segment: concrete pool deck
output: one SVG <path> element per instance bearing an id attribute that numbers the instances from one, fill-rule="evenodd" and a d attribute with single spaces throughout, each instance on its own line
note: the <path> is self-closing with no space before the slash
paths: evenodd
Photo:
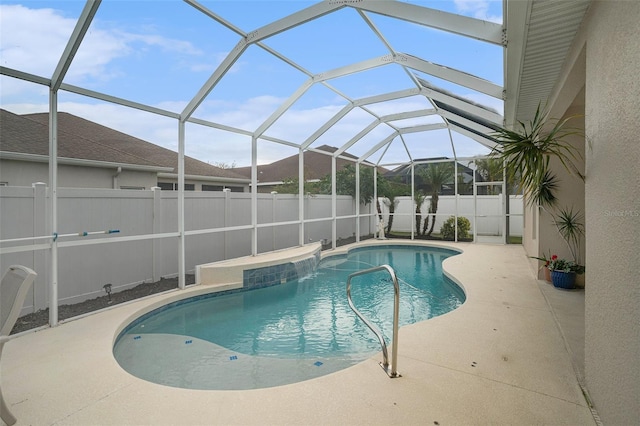
<path id="1" fill-rule="evenodd" d="M 464 287 L 468 300 L 457 310 L 433 319 L 401 328 L 398 347 L 401 378 L 389 379 L 378 365 L 380 354 L 351 368 L 305 382 L 273 388 L 244 391 L 203 391 L 172 388 L 147 382 L 130 375 L 120 368 L 112 355 L 113 339 L 125 320 L 147 306 L 169 298 L 177 292 L 167 293 L 113 308 L 51 328 L 22 334 L 6 344 L 1 361 L 3 394 L 19 425 L 225 424 L 295 425 L 318 424 L 411 424 L 432 425 L 463 424 L 548 424 L 587 425 L 596 423 L 579 385 L 582 375 L 584 290 L 564 291 L 536 279 L 521 246 L 462 244 L 449 245 L 465 252 L 444 261 L 445 270 Z"/>

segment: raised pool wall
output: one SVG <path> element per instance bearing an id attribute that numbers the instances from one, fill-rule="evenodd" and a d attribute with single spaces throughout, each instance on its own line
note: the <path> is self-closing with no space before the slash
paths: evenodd
<path id="1" fill-rule="evenodd" d="M 321 255 L 321 243 L 315 243 L 299 247 L 271 252 L 254 256 L 250 256 L 199 265 L 196 266 L 195 281 L 197 285 L 214 286 L 225 290 L 243 288 L 259 288 L 279 284 L 298 279 L 298 270 L 295 266 L 307 262 L 317 264 Z"/>

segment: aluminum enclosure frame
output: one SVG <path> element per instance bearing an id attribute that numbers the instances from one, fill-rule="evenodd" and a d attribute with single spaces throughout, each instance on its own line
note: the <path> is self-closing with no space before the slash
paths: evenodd
<path id="1" fill-rule="evenodd" d="M 49 87 L 50 97 L 50 142 L 49 165 L 51 196 L 51 220 L 53 230 L 57 230 L 57 100 L 59 91 L 65 91 L 175 119 L 178 144 L 178 194 L 179 288 L 185 288 L 185 258 L 184 191 L 185 124 L 191 123 L 232 132 L 251 137 L 252 226 L 253 231 L 252 254 L 257 255 L 257 145 L 263 139 L 299 149 L 299 178 L 301 193 L 303 188 L 303 156 L 315 141 L 354 109 L 359 109 L 372 116 L 372 121 L 355 136 L 330 155 L 332 159 L 333 233 L 335 238 L 337 217 L 335 208 L 336 186 L 335 175 L 337 158 L 353 159 L 342 156 L 352 146 L 379 126 L 388 128 L 389 134 L 355 160 L 357 169 L 375 154 L 382 153 L 375 165 L 380 165 L 389 146 L 398 136 L 404 145 L 411 163 L 413 158 L 402 137 L 407 134 L 447 129 L 452 143 L 451 132 L 457 132 L 490 148 L 495 145 L 489 134 L 492 130 L 486 123 L 498 126 L 505 124 L 500 114 L 488 108 L 425 85 L 415 71 L 448 81 L 498 99 L 508 98 L 504 88 L 478 77 L 394 50 L 368 15 L 377 14 L 459 35 L 506 48 L 508 35 L 512 33 L 515 40 L 524 36 L 521 28 L 508 29 L 503 25 L 401 2 L 364 0 L 357 2 L 342 0 L 323 1 L 249 32 L 245 32 L 195 0 L 184 0 L 188 5 L 238 34 L 241 38 L 183 110 L 178 113 L 64 83 L 66 74 L 101 4 L 101 0 L 88 0 L 51 78 L 43 77 L 0 66 L 0 74 Z M 251 44 L 255 45 L 307 76 L 307 80 L 260 125 L 253 132 L 195 117 L 201 104 Z M 344 8 L 354 8 L 389 52 L 389 54 L 320 73 L 314 74 L 266 44 L 268 38 Z M 304 141 L 288 141 L 268 136 L 267 131 L 300 97 L 316 84 L 326 87 L 346 102 L 346 106 Z M 414 84 L 411 89 L 364 98 L 352 99 L 331 85 L 330 80 L 378 67 L 399 66 Z M 432 108 L 381 115 L 373 112 L 367 105 L 412 96 L 423 96 Z M 58 242 L 54 239 L 50 244 L 52 263 L 50 290 L 50 326 L 57 326 L 57 256 Z M 426 116 L 438 116 L 439 123 L 418 126 L 400 127 L 394 123 L 400 120 Z M 303 203 L 300 202 L 300 228 L 304 229 Z M 439 104 L 452 105 L 456 110 L 440 108 Z M 302 246 L 304 232 L 300 232 Z M 462 116 L 455 111 L 465 111 Z"/>

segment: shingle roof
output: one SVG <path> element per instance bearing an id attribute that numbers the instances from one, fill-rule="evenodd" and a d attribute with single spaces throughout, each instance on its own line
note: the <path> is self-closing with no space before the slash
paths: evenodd
<path id="1" fill-rule="evenodd" d="M 48 119 L 46 113 L 44 123 L 0 109 L 0 150 L 10 152 L 49 156 Z M 58 136 L 58 153 L 59 157 L 119 163 L 162 167 L 157 163 L 131 154 L 77 135 L 60 129 Z"/>
<path id="2" fill-rule="evenodd" d="M 258 182 L 281 182 L 287 179 L 298 179 L 298 169 L 299 161 L 297 154 L 266 165 L 258 165 Z M 313 151 L 305 151 L 304 156 L 305 179 L 308 180 L 320 179 L 328 174 L 332 172 L 331 155 L 326 155 Z M 251 174 L 251 167 L 240 167 L 233 170 L 250 178 Z M 336 161 L 336 169 L 339 170 L 348 164 L 354 164 L 353 162 L 339 158 Z M 316 149 L 330 153 L 335 152 L 338 148 L 326 145 L 322 145 Z M 357 157 L 351 155 L 345 152 L 341 155 L 357 160 Z"/>
<path id="3" fill-rule="evenodd" d="M 148 166 L 171 167 L 177 174 L 178 156 L 176 152 L 85 119 L 63 112 L 58 112 L 58 157 Z M 12 152 L 43 155 L 47 156 L 49 148 L 48 137 L 49 113 L 41 113 L 18 115 L 5 110 L 0 110 L 0 150 Z M 190 175 L 238 179 L 245 179 L 245 177 L 233 171 L 216 167 L 196 159 L 185 156 L 185 174 Z"/>

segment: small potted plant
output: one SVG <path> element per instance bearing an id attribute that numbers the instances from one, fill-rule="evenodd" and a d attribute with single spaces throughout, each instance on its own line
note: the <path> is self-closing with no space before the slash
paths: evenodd
<path id="1" fill-rule="evenodd" d="M 552 255 L 547 267 L 551 273 L 551 280 L 555 288 L 571 289 L 575 288 L 575 283 L 576 275 L 584 273 L 585 267 L 578 264 L 574 261 L 558 258 L 556 254 Z"/>
<path id="2" fill-rule="evenodd" d="M 552 282 L 551 278 L 551 274 L 549 268 L 548 268 L 551 261 L 551 256 L 549 253 L 549 258 L 545 255 L 539 257 L 537 256 L 530 256 L 530 258 L 539 260 L 539 261 L 543 262 L 543 266 L 540 266 L 539 270 L 543 270 L 544 277 L 545 281 L 546 281 L 550 283 Z"/>

